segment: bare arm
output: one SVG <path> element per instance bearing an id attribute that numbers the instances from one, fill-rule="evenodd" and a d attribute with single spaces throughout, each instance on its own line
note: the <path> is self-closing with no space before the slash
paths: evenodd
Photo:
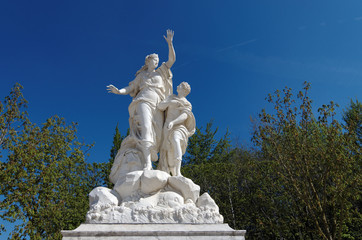
<path id="1" fill-rule="evenodd" d="M 163 101 L 161 102 L 157 105 L 157 108 L 162 111 L 165 111 L 166 109 L 169 105 L 168 101 Z"/>
<path id="2" fill-rule="evenodd" d="M 130 86 L 125 87 L 121 89 L 119 89 L 112 85 L 108 85 L 107 88 L 108 92 L 111 93 L 123 95 L 127 95 L 128 94 L 132 91 L 132 87 Z"/>
<path id="3" fill-rule="evenodd" d="M 116 88 L 114 85 L 108 85 L 107 88 L 108 93 L 112 93 L 122 95 L 126 95 L 132 93 L 134 91 L 135 85 L 133 84 L 132 83 L 136 81 L 137 83 L 137 78 L 138 80 L 139 76 L 138 74 L 134 80 L 130 82 L 129 86 L 125 87 L 121 89 Z"/>
<path id="4" fill-rule="evenodd" d="M 171 68 L 175 61 L 176 61 L 176 57 L 173 45 L 173 41 L 174 31 L 168 29 L 167 32 L 167 37 L 164 36 L 164 37 L 168 44 L 169 50 L 169 58 L 166 64 L 168 68 Z"/>
<path id="5" fill-rule="evenodd" d="M 179 124 L 185 121 L 187 118 L 188 117 L 186 113 L 183 113 L 174 120 L 169 123 L 167 127 L 168 129 L 172 129 L 173 126 L 177 124 Z"/>
<path id="6" fill-rule="evenodd" d="M 156 106 L 161 110 L 163 111 L 167 108 L 171 106 L 174 107 L 180 106 L 179 105 L 178 101 L 174 100 L 171 99 L 173 98 L 168 97 L 170 98 L 167 98 L 158 104 L 160 105 Z"/>

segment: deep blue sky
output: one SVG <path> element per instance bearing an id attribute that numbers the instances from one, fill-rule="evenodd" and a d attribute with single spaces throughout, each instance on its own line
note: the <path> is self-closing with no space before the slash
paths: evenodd
<path id="1" fill-rule="evenodd" d="M 134 74 L 143 64 L 145 55 L 155 52 L 159 54 L 161 62 L 167 61 L 168 49 L 163 36 L 168 28 L 175 30 L 174 43 L 177 59 L 173 69 L 175 87 L 182 81 L 188 81 L 193 89 L 189 97 L 199 128 L 214 118 L 214 126 L 220 127 L 220 133 L 230 130 L 232 139 L 237 139 L 245 144 L 249 144 L 251 129 L 250 116 L 256 116 L 267 104 L 264 97 L 269 93 L 287 86 L 297 90 L 301 89 L 304 80 L 312 83 L 311 95 L 316 108 L 332 100 L 340 104 L 342 109 L 346 107 L 351 99 L 362 98 L 362 1 L 294 1 L 290 0 L 240 1 L 48 1 L 3 1 L 0 5 L 0 99 L 6 96 L 16 81 L 23 85 L 25 98 L 29 101 L 29 114 L 31 120 L 38 123 L 55 114 L 62 116 L 69 122 L 79 122 L 78 136 L 86 142 L 96 144 L 90 154 L 90 161 L 108 161 L 114 130 L 118 122 L 123 134 L 128 128 L 128 106 L 131 100 L 129 96 L 112 95 L 106 92 L 106 85 L 113 84 L 118 87 L 124 87 L 134 78 Z"/>

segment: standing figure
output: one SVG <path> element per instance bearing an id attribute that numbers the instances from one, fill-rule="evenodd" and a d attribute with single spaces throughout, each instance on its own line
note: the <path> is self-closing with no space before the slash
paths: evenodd
<path id="1" fill-rule="evenodd" d="M 151 161 L 156 161 L 160 146 L 162 131 L 162 126 L 164 121 L 162 112 L 156 108 L 157 105 L 172 93 L 172 74 L 170 70 L 176 59 L 172 41 L 173 41 L 174 32 L 167 29 L 167 37 L 164 37 L 168 44 L 169 50 L 169 59 L 158 68 L 159 59 L 157 54 L 151 54 L 145 57 L 145 64 L 141 69 L 137 71 L 135 79 L 126 87 L 119 89 L 112 85 L 107 86 L 108 92 L 116 94 L 125 95 L 129 94 L 133 99 L 129 107 L 129 116 L 130 134 L 123 142 L 114 162 L 111 173 L 110 178 L 112 182 L 117 181 L 119 169 L 122 160 L 126 155 L 127 150 L 132 149 L 139 152 L 139 157 L 144 169 L 152 169 L 152 165 Z"/>
<path id="2" fill-rule="evenodd" d="M 167 99 L 161 102 L 158 106 L 159 109 L 165 111 L 166 115 L 165 123 L 163 129 L 163 141 L 160 152 L 160 161 L 158 167 L 161 170 L 170 173 L 174 176 L 182 176 L 180 171 L 181 167 L 182 157 L 185 153 L 187 146 L 189 136 L 190 137 L 195 133 L 195 119 L 192 110 L 192 105 L 185 97 L 190 93 L 191 89 L 190 85 L 186 82 L 182 82 L 177 88 L 178 96 L 174 95 L 170 95 Z"/>

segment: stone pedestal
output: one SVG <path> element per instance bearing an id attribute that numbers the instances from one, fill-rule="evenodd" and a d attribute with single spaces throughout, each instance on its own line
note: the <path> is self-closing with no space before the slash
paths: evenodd
<path id="1" fill-rule="evenodd" d="M 63 239 L 66 240 L 91 240 L 96 239 L 100 240 L 104 239 L 109 240 L 136 240 L 140 239 L 149 240 L 194 240 L 245 240 L 245 230 L 234 230 L 226 224 L 83 224 L 76 229 L 71 231 L 62 231 Z"/>

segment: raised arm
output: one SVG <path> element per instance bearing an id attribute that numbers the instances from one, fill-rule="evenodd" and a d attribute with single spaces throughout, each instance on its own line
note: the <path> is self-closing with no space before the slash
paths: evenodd
<path id="1" fill-rule="evenodd" d="M 166 64 L 168 68 L 171 68 L 175 61 L 176 61 L 176 57 L 173 45 L 173 41 L 174 31 L 173 31 L 169 29 L 167 31 L 167 37 L 164 36 L 164 37 L 168 44 L 169 50 L 169 58 Z"/>

